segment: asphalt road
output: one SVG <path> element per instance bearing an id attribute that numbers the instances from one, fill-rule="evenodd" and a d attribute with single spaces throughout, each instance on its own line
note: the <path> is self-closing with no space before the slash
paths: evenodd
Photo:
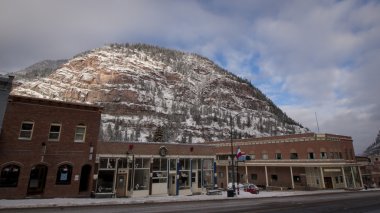
<path id="1" fill-rule="evenodd" d="M 53 212 L 67 212 L 74 213 L 79 212 L 83 213 L 87 212 L 96 213 L 131 213 L 172 212 L 191 213 L 216 212 L 220 213 L 229 212 L 240 213 L 245 212 L 270 213 L 274 212 L 287 213 L 317 213 L 321 212 L 346 213 L 380 213 L 380 191 L 358 191 L 359 192 L 311 195 L 303 196 L 281 197 L 262 198 L 252 199 L 234 199 L 203 201 L 175 202 L 171 203 L 156 203 L 134 204 L 106 206 L 95 206 L 44 208 L 18 209 L 14 209 L 0 210 L 0 212 L 15 213 L 25 212 L 28 213 L 36 212 L 40 213 Z"/>

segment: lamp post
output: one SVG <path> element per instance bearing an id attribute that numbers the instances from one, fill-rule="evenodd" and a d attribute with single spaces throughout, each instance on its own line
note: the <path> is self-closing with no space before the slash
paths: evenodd
<path id="1" fill-rule="evenodd" d="M 235 155 L 233 149 L 233 133 L 232 135 L 233 127 L 233 122 L 235 118 L 236 117 L 244 112 L 241 112 L 237 114 L 232 117 L 231 116 L 230 125 L 230 136 L 231 152 L 231 157 L 232 173 L 232 188 L 234 192 L 234 196 L 236 193 L 235 178 L 234 169 L 235 171 L 234 161 Z"/>

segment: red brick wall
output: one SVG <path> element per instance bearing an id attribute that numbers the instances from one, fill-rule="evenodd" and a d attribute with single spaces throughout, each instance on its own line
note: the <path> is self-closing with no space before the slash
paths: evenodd
<path id="1" fill-rule="evenodd" d="M 44 192 L 40 197 L 66 197 L 89 196 L 91 189 L 87 192 L 79 194 L 79 181 L 74 180 L 75 175 L 80 175 L 82 166 L 88 164 L 92 166 L 92 178 L 100 123 L 100 109 L 92 107 L 78 106 L 74 104 L 65 104 L 58 102 L 54 102 L 41 100 L 35 101 L 35 99 L 21 98 L 9 102 L 7 108 L 4 120 L 2 133 L 0 139 L 0 169 L 12 162 L 20 166 L 20 173 L 18 186 L 13 188 L 9 187 L 2 187 L 0 193 L 0 198 L 20 198 L 26 196 L 30 172 L 32 167 L 38 164 L 44 164 L 48 166 L 47 179 Z M 58 166 L 63 163 L 67 163 L 73 166 L 73 171 L 70 185 L 55 185 Z M 33 135 L 31 140 L 18 140 L 22 121 L 34 121 Z M 61 123 L 60 141 L 48 141 L 48 137 L 51 123 Z M 84 143 L 74 143 L 75 128 L 78 124 L 82 124 L 86 125 L 86 134 Z M 94 147 L 94 153 L 93 160 L 89 160 L 90 145 Z M 41 161 L 43 150 L 43 142 L 46 146 L 46 150 L 43 163 Z"/>

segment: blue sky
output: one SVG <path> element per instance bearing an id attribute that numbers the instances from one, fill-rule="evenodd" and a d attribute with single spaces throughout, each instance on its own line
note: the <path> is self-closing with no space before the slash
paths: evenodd
<path id="1" fill-rule="evenodd" d="M 0 5 L 0 72 L 4 73 L 18 70 L 41 60 L 69 58 L 80 52 L 102 46 L 107 43 L 133 43 L 142 42 L 200 54 L 213 60 L 224 68 L 244 78 L 248 79 L 284 110 L 287 114 L 313 131 L 317 131 L 314 113 L 317 113 L 321 132 L 327 132 L 352 136 L 357 155 L 361 153 L 368 145 L 372 143 L 380 128 L 380 1 L 372 1 L 286 0 L 282 1 L 226 0 L 205 1 L 179 0 L 138 0 L 134 1 L 122 0 L 28 0 L 1 0 Z"/>

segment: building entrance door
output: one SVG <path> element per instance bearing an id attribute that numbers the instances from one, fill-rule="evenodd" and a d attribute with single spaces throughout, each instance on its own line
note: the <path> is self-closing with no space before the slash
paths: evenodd
<path id="1" fill-rule="evenodd" d="M 81 170 L 80 180 L 79 191 L 80 192 L 88 191 L 89 187 L 90 179 L 91 170 L 91 166 L 89 165 L 84 165 Z"/>
<path id="2" fill-rule="evenodd" d="M 325 187 L 327 189 L 333 189 L 333 185 L 332 178 L 330 177 L 324 177 Z"/>
<path id="3" fill-rule="evenodd" d="M 128 173 L 124 173 L 126 174 L 118 174 L 117 177 L 116 195 L 118 197 L 126 197 L 127 195 L 127 189 L 128 177 Z"/>
<path id="4" fill-rule="evenodd" d="M 30 174 L 28 187 L 27 191 L 27 195 L 38 195 L 43 193 L 45 187 L 47 172 L 48 169 L 47 166 L 43 165 L 35 165 L 31 170 Z"/>

